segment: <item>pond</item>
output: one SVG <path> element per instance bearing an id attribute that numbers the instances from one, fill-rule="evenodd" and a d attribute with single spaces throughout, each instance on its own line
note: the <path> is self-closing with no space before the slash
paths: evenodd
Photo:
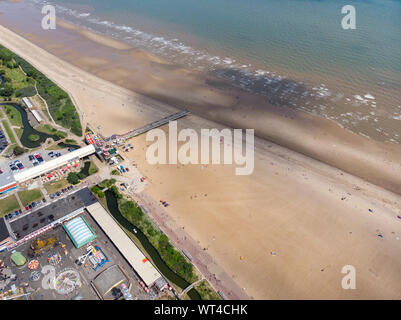
<path id="1" fill-rule="evenodd" d="M 167 266 L 160 256 L 158 252 L 149 241 L 146 236 L 142 233 L 140 229 L 133 225 L 133 224 L 123 217 L 118 208 L 117 199 L 112 191 L 107 190 L 105 193 L 106 197 L 107 203 L 108 208 L 113 217 L 126 229 L 131 231 L 135 228 L 137 231 L 137 233 L 130 233 L 137 238 L 143 247 L 149 255 L 154 263 L 162 274 L 170 281 L 182 289 L 184 289 L 191 284 L 185 280 L 178 275 Z M 189 297 L 193 300 L 201 300 L 199 293 L 195 289 L 191 289 L 188 293 Z"/>
<path id="2" fill-rule="evenodd" d="M 50 135 L 36 130 L 32 127 L 28 120 L 27 112 L 25 110 L 21 105 L 14 103 L 2 103 L 1 105 L 9 105 L 13 107 L 20 113 L 23 126 L 23 131 L 22 135 L 20 139 L 21 143 L 24 147 L 32 149 L 35 148 L 40 147 L 42 143 L 46 141 L 46 139 L 51 138 L 55 141 L 61 140 L 58 136 L 54 135 Z M 31 141 L 29 138 L 30 135 L 37 135 L 39 138 L 35 141 Z"/>

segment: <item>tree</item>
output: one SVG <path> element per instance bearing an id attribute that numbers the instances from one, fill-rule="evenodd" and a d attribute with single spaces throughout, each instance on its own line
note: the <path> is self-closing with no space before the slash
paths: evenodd
<path id="1" fill-rule="evenodd" d="M 67 177 L 67 181 L 70 183 L 75 185 L 79 183 L 80 181 L 78 174 L 74 172 L 70 172 Z"/>
<path id="2" fill-rule="evenodd" d="M 17 156 L 22 155 L 25 151 L 25 149 L 19 146 L 16 146 L 13 151 L 15 156 Z"/>
<path id="3" fill-rule="evenodd" d="M 0 95 L 5 97 L 9 97 L 13 94 L 14 90 L 12 86 L 8 84 L 6 84 L 2 87 L 4 88 L 0 88 Z"/>

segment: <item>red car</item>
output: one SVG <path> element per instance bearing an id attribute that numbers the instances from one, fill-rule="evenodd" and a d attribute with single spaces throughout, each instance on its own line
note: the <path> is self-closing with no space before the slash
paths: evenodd
<path id="1" fill-rule="evenodd" d="M 28 212 L 29 208 L 27 205 L 25 208 Z"/>

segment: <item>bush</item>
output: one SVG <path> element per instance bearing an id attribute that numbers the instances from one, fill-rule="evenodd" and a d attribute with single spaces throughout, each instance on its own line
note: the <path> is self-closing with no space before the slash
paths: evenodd
<path id="1" fill-rule="evenodd" d="M 77 175 L 80 180 L 81 178 L 81 180 L 86 178 L 87 176 L 82 172 L 78 172 Z"/>
<path id="2" fill-rule="evenodd" d="M 17 96 L 15 97 L 31 97 L 36 95 L 36 91 L 34 87 L 33 86 L 29 86 L 29 87 L 22 88 L 16 91 L 15 95 Z"/>
<path id="3" fill-rule="evenodd" d="M 98 184 L 99 187 L 102 188 L 108 188 L 112 186 L 114 183 L 115 185 L 116 180 L 114 178 L 107 180 L 107 179 Z M 118 194 L 118 189 L 117 192 Z"/>
<path id="4" fill-rule="evenodd" d="M 131 219 L 134 224 L 138 224 L 138 222 L 142 219 L 143 215 L 142 211 L 134 202 L 130 201 L 121 201 L 119 208 L 121 212 L 124 216 L 130 216 Z"/>
<path id="5" fill-rule="evenodd" d="M 98 172 L 99 171 L 96 165 L 92 162 L 91 161 L 90 165 L 88 173 L 89 171 L 89 175 L 92 175 Z"/>
<path id="6" fill-rule="evenodd" d="M 0 89 L 0 95 L 6 97 L 11 97 L 14 92 L 14 90 L 12 86 L 8 84 L 6 84 L 1 88 Z"/>
<path id="7" fill-rule="evenodd" d="M 16 146 L 13 150 L 14 155 L 17 156 L 22 155 L 25 151 L 25 149 L 19 146 Z"/>
<path id="8" fill-rule="evenodd" d="M 120 175 L 120 174 L 119 170 L 115 169 L 113 170 L 112 170 L 111 174 L 114 175 Z"/>
<path id="9" fill-rule="evenodd" d="M 56 137 L 57 136 L 62 139 L 63 139 L 67 136 L 66 133 L 65 133 L 61 131 L 57 131 L 56 133 Z"/>
<path id="10" fill-rule="evenodd" d="M 110 187 L 110 190 L 113 192 L 117 199 L 122 199 L 122 195 L 118 190 L 118 188 L 114 185 Z"/>
<path id="11" fill-rule="evenodd" d="M 34 142 L 38 141 L 40 138 L 40 136 L 35 134 L 30 134 L 28 137 L 29 141 Z"/>
<path id="12" fill-rule="evenodd" d="M 79 183 L 80 181 L 78 174 L 74 172 L 70 172 L 67 177 L 67 181 L 71 184 L 75 185 Z"/>

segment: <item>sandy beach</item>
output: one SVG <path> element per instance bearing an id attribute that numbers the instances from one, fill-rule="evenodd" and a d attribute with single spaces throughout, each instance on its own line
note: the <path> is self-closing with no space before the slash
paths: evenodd
<path id="1" fill-rule="evenodd" d="M 124 155 L 137 164 L 140 171 L 147 177 L 148 185 L 144 192 L 154 199 L 165 199 L 171 204 L 166 211 L 177 222 L 177 228 L 184 228 L 216 261 L 221 268 L 235 280 L 248 296 L 257 299 L 386 299 L 399 299 L 401 294 L 401 258 L 398 252 L 401 245 L 401 205 L 400 165 L 401 151 L 399 146 L 380 143 L 348 132 L 331 122 L 299 111 L 276 108 L 258 108 L 260 100 L 243 94 L 240 99 L 243 105 L 236 101 L 235 93 L 217 89 L 212 91 L 193 75 L 188 75 L 188 83 L 174 82 L 175 74 L 181 74 L 186 70 L 170 70 L 169 77 L 163 78 L 169 67 L 142 52 L 117 46 L 92 34 L 87 40 L 95 51 L 118 50 L 129 56 L 142 57 L 143 65 L 135 67 L 137 72 L 113 65 L 111 69 L 108 59 L 98 56 L 77 56 L 75 49 L 55 43 L 49 43 L 36 35 L 21 32 L 22 37 L 0 25 L 0 43 L 25 59 L 68 92 L 76 104 L 83 118 L 83 127 L 87 122 L 105 136 L 128 131 L 177 111 L 171 104 L 179 106 L 187 104 L 193 115 L 179 121 L 179 128 L 191 128 L 198 131 L 202 128 L 244 127 L 255 128 L 259 136 L 256 140 L 254 173 L 249 176 L 235 176 L 233 165 L 219 166 L 170 165 L 150 166 L 145 158 L 146 146 L 145 135 L 131 140 L 136 150 Z M 357 272 L 357 290 L 343 290 L 341 286 L 341 268 L 345 265 L 354 265 Z M 174 85 L 169 85 L 161 103 L 156 100 L 158 91 L 169 80 Z M 135 77 L 139 94 L 128 89 L 127 81 Z M 240 106 L 232 113 L 234 104 Z"/>

